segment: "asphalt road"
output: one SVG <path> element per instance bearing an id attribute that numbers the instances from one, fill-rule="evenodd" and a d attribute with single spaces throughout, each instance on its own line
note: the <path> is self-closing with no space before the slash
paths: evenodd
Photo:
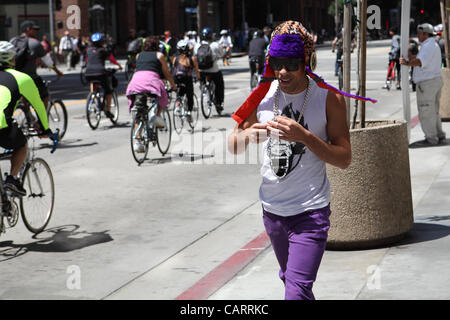
<path id="1" fill-rule="evenodd" d="M 204 274 L 258 234 L 261 229 L 260 215 L 256 213 L 248 214 L 248 209 L 258 203 L 259 171 L 257 147 L 252 147 L 248 156 L 232 157 L 226 150 L 226 137 L 235 124 L 230 116 L 249 95 L 249 74 L 247 56 L 232 59 L 231 66 L 222 68 L 225 80 L 225 111 L 220 117 L 213 110 L 213 117 L 205 121 L 201 116 L 194 133 L 184 130 L 180 136 L 173 132 L 171 151 L 165 156 L 161 156 L 156 148 L 151 149 L 147 161 L 138 168 L 132 157 L 129 138 L 131 118 L 127 110 L 125 96 L 119 97 L 120 109 L 119 125 L 114 126 L 105 118 L 95 132 L 89 128 L 84 113 L 87 88 L 82 86 L 77 72 L 69 72 L 60 80 L 51 84 L 52 95 L 63 99 L 69 111 L 69 127 L 60 148 L 51 155 L 46 141 L 36 141 L 37 154 L 48 161 L 52 169 L 56 186 L 56 199 L 54 213 L 46 231 L 34 237 L 25 228 L 22 222 L 0 236 L 0 299 L 85 299 L 126 298 L 173 299 L 189 287 L 192 281 Z M 402 118 L 401 91 L 393 90 L 389 92 L 381 90 L 386 73 L 388 47 L 375 47 L 368 50 L 367 95 L 380 101 L 376 105 L 367 104 L 367 118 Z M 332 85 L 338 85 L 334 75 L 334 57 L 329 48 L 318 49 L 318 67 L 316 72 Z M 161 276 L 160 266 L 167 265 L 156 287 L 148 288 L 147 292 L 128 290 L 136 280 L 154 271 L 155 276 Z M 183 268 L 183 261 L 176 260 L 184 253 L 184 258 L 194 262 L 196 268 Z M 126 86 L 124 73 L 119 73 L 119 93 L 124 94 Z M 217 248 L 214 255 L 205 256 L 204 249 L 208 245 Z M 41 71 L 44 78 L 56 79 L 49 71 Z M 2 162 L 2 169 L 7 170 L 10 164 Z"/>

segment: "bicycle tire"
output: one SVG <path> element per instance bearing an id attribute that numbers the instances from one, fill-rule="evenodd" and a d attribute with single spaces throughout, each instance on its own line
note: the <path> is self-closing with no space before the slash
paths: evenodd
<path id="1" fill-rule="evenodd" d="M 80 73 L 80 80 L 82 85 L 85 86 L 89 83 L 88 82 L 86 78 L 85 71 L 86 73 L 86 67 L 82 67 Z"/>
<path id="2" fill-rule="evenodd" d="M 51 170 L 47 162 L 40 158 L 36 158 L 27 164 L 22 177 L 22 183 L 28 194 L 20 199 L 20 208 L 23 221 L 27 229 L 31 232 L 36 234 L 42 232 L 48 224 L 53 212 L 55 196 L 55 189 L 53 177 Z M 43 209 L 38 208 L 36 212 L 32 213 L 31 211 L 35 209 L 43 203 Z M 48 180 L 47 184 L 44 183 Z"/>
<path id="3" fill-rule="evenodd" d="M 162 155 L 164 156 L 169 150 L 171 142 L 172 128 L 172 123 L 170 118 L 170 114 L 167 109 L 168 108 L 163 108 L 161 113 L 161 117 L 162 117 L 166 125 L 162 128 L 156 128 L 156 139 L 158 148 Z"/>
<path id="4" fill-rule="evenodd" d="M 184 126 L 184 107 L 182 99 L 178 96 L 175 100 L 174 104 L 173 113 L 173 119 L 174 127 L 175 131 L 179 134 L 181 134 L 183 126 Z"/>
<path id="5" fill-rule="evenodd" d="M 101 116 L 101 112 L 99 106 L 100 102 L 98 97 L 97 97 L 95 92 L 90 92 L 86 100 L 86 115 L 87 121 L 92 130 L 94 130 L 98 128 L 100 122 Z"/>
<path id="6" fill-rule="evenodd" d="M 139 165 L 144 162 L 147 156 L 149 148 L 149 140 L 148 133 L 149 135 L 148 129 L 145 118 L 139 114 L 136 114 L 132 121 L 131 128 L 130 140 L 132 153 L 133 157 L 138 164 Z M 144 152 L 137 152 L 134 147 L 136 142 L 141 143 L 144 147 Z"/>
<path id="7" fill-rule="evenodd" d="M 206 85 L 202 85 L 201 88 L 201 96 L 200 98 L 202 113 L 205 119 L 207 119 L 210 117 L 212 109 L 211 104 L 208 103 L 209 99 L 208 98 L 208 93 Z"/>
<path id="8" fill-rule="evenodd" d="M 250 85 L 252 91 L 257 85 L 258 83 L 258 77 L 257 73 L 253 73 L 253 75 L 251 76 Z"/>
<path id="9" fill-rule="evenodd" d="M 59 129 L 59 140 L 62 140 L 66 132 L 68 124 L 68 117 L 67 110 L 62 100 L 52 100 L 49 107 L 47 111 L 48 121 L 49 121 L 49 125 L 53 132 L 56 132 L 56 129 Z M 52 123 L 55 124 L 56 125 L 52 125 Z M 58 107 L 59 104 L 59 109 Z"/>
<path id="10" fill-rule="evenodd" d="M 119 116 L 119 104 L 118 100 L 117 93 L 114 91 L 112 95 L 110 110 L 110 111 L 114 116 L 113 118 L 109 118 L 110 120 L 113 124 L 117 124 L 117 123 Z"/>
<path id="11" fill-rule="evenodd" d="M 340 67 L 338 71 L 338 82 L 339 90 L 343 90 L 343 74 L 342 67 Z"/>
<path id="12" fill-rule="evenodd" d="M 191 113 L 191 121 L 188 121 L 188 123 L 191 129 L 192 129 L 192 134 L 194 131 L 194 129 L 198 121 L 199 115 L 199 110 L 198 112 L 199 107 L 198 106 L 198 100 L 196 95 L 194 93 L 193 98 L 193 107 Z"/>

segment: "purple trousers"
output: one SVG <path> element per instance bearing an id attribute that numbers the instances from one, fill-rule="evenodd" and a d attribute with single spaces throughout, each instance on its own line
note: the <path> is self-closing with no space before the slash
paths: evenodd
<path id="1" fill-rule="evenodd" d="M 285 300 L 315 300 L 312 289 L 323 254 L 325 250 L 330 224 L 329 217 L 331 213 L 329 205 L 323 208 L 305 212 L 294 216 L 284 217 L 267 212 L 263 208 L 263 221 L 265 226 L 266 232 L 270 238 L 277 259 L 280 266 L 279 276 L 285 285 Z"/>

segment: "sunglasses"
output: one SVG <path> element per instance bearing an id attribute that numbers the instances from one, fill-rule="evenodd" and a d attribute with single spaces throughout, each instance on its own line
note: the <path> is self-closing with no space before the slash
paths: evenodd
<path id="1" fill-rule="evenodd" d="M 269 64 L 273 71 L 280 71 L 283 67 L 288 71 L 298 71 L 301 63 L 304 63 L 304 59 L 298 58 L 278 58 L 270 57 L 269 60 Z"/>

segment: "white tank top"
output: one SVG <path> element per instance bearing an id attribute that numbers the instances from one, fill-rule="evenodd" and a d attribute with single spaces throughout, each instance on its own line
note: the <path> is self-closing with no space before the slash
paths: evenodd
<path id="1" fill-rule="evenodd" d="M 265 141 L 262 149 L 264 162 L 261 168 L 262 182 L 260 189 L 260 198 L 264 209 L 271 213 L 282 216 L 292 216 L 309 210 L 322 208 L 328 205 L 330 201 L 330 187 L 326 172 L 325 162 L 320 159 L 306 147 L 299 148 L 304 150 L 304 154 L 295 154 L 292 162 L 292 166 L 298 165 L 282 179 L 273 174 L 270 165 L 270 160 L 267 154 L 267 141 Z M 310 90 L 308 100 L 304 110 L 303 121 L 298 119 L 305 96 L 306 90 L 298 94 L 287 94 L 280 90 L 278 108 L 282 114 L 299 122 L 308 130 L 328 144 L 326 109 L 326 102 L 328 90 L 319 88 L 313 80 L 309 79 Z M 261 124 L 273 119 L 274 98 L 278 82 L 273 81 L 269 91 L 259 105 L 257 111 L 257 118 Z"/>

